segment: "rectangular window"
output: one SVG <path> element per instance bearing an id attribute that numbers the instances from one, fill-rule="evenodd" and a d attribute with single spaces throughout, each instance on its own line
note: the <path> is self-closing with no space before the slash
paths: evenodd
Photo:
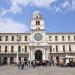
<path id="1" fill-rule="evenodd" d="M 58 52 L 58 46 L 56 46 L 56 52 Z"/>
<path id="2" fill-rule="evenodd" d="M 11 52 L 14 52 L 14 46 L 11 46 Z"/>
<path id="3" fill-rule="evenodd" d="M 19 41 L 21 41 L 21 36 L 19 36 Z"/>
<path id="4" fill-rule="evenodd" d="M 62 41 L 65 41 L 65 39 L 63 35 L 62 37 Z"/>
<path id="5" fill-rule="evenodd" d="M 5 46 L 5 52 L 7 52 L 7 46 Z"/>
<path id="6" fill-rule="evenodd" d="M 18 34 L 17 39 L 18 42 L 21 41 L 21 35 L 20 37 Z"/>
<path id="7" fill-rule="evenodd" d="M 18 52 L 21 52 L 21 46 L 18 46 Z"/>
<path id="8" fill-rule="evenodd" d="M 14 36 L 11 36 L 11 41 L 14 41 Z"/>
<path id="9" fill-rule="evenodd" d="M 49 41 L 51 41 L 52 40 L 50 35 L 49 37 Z"/>
<path id="10" fill-rule="evenodd" d="M 70 36 L 68 36 L 68 41 L 70 41 Z"/>
<path id="11" fill-rule="evenodd" d="M 63 52 L 65 52 L 65 45 L 63 45 Z"/>
<path id="12" fill-rule="evenodd" d="M 27 46 L 25 46 L 25 52 L 27 52 Z"/>
<path id="13" fill-rule="evenodd" d="M 27 41 L 27 36 L 25 36 L 25 41 Z"/>
<path id="14" fill-rule="evenodd" d="M 0 36 L 0 41 L 2 41 L 2 36 Z"/>
<path id="15" fill-rule="evenodd" d="M 50 46 L 50 52 L 52 52 L 52 46 Z"/>
<path id="16" fill-rule="evenodd" d="M 0 53 L 1 51 L 1 45 L 0 47 Z"/>
<path id="17" fill-rule="evenodd" d="M 8 36 L 6 36 L 5 39 L 5 41 L 8 41 Z"/>
<path id="18" fill-rule="evenodd" d="M 55 37 L 55 41 L 58 41 L 58 37 L 56 35 Z"/>
<path id="19" fill-rule="evenodd" d="M 69 45 L 69 50 L 71 53 L 71 45 Z"/>

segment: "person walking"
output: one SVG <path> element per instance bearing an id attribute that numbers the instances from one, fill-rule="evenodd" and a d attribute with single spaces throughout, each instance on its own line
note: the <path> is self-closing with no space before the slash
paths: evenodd
<path id="1" fill-rule="evenodd" d="M 19 70 L 21 66 L 21 61 L 19 61 L 17 65 L 18 67 Z"/>
<path id="2" fill-rule="evenodd" d="M 35 61 L 35 60 L 33 60 L 33 68 L 35 68 L 35 64 L 36 66 Z"/>
<path id="3" fill-rule="evenodd" d="M 49 66 L 51 66 L 51 60 L 49 60 Z"/>
<path id="4" fill-rule="evenodd" d="M 54 67 L 54 60 L 52 60 L 52 63 Z"/>
<path id="5" fill-rule="evenodd" d="M 21 69 L 24 69 L 24 61 L 22 59 L 21 65 Z"/>

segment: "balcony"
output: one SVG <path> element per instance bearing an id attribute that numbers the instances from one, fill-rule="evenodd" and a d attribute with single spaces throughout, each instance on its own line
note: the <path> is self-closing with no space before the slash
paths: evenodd
<path id="1" fill-rule="evenodd" d="M 54 51 L 50 52 L 50 54 L 55 53 L 59 54 L 60 53 L 69 54 L 73 53 L 71 54 L 75 53 L 75 51 L 70 51 L 72 52 L 68 51 Z"/>
<path id="2" fill-rule="evenodd" d="M 40 46 L 44 47 L 48 46 L 48 44 L 43 42 L 36 42 L 32 43 L 29 43 L 29 46 L 35 46 L 33 47 Z"/>
<path id="3" fill-rule="evenodd" d="M 17 54 L 17 52 L 0 52 L 0 54 Z M 19 52 L 19 54 L 30 54 L 27 52 Z"/>
<path id="4" fill-rule="evenodd" d="M 18 52 L 0 52 L 0 57 L 16 57 L 17 53 Z M 25 57 L 29 56 L 29 53 L 27 52 L 20 52 L 19 55 L 21 57 Z"/>

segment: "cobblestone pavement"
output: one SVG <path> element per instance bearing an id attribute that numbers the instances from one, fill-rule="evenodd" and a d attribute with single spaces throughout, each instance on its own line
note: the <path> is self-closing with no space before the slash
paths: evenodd
<path id="1" fill-rule="evenodd" d="M 24 68 L 24 70 L 19 69 L 15 66 L 5 65 L 7 66 L 0 66 L 0 75 L 75 75 L 75 67 L 62 67 L 54 66 L 48 67 L 50 66 L 46 67 L 41 67 L 43 66 L 39 67 L 36 67 L 35 69 L 31 67 L 29 68 Z"/>

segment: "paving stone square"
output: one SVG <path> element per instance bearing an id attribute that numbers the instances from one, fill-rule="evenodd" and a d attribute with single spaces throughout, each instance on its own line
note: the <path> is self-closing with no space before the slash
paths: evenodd
<path id="1" fill-rule="evenodd" d="M 75 67 L 64 67 L 52 66 L 48 67 L 50 66 L 46 67 L 41 66 L 39 67 L 35 67 L 35 69 L 31 67 L 24 68 L 23 70 L 19 69 L 15 66 L 5 65 L 7 66 L 0 66 L 0 75 L 75 75 Z"/>

